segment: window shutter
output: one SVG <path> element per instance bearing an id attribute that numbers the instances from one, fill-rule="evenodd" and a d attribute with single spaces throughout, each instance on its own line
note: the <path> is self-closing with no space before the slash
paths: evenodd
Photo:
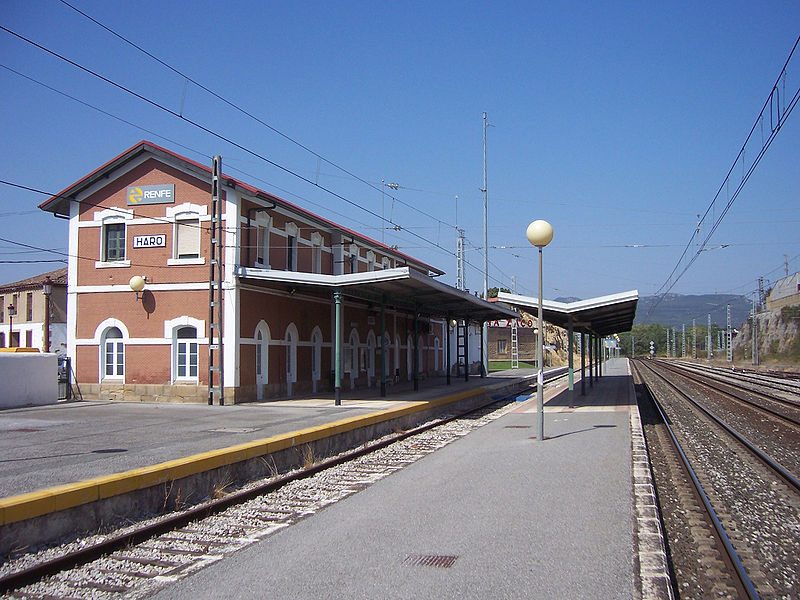
<path id="1" fill-rule="evenodd" d="M 199 220 L 182 220 L 177 222 L 177 258 L 195 258 L 199 257 Z"/>

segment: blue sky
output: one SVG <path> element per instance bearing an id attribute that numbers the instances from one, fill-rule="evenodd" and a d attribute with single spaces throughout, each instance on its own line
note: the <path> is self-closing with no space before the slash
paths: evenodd
<path id="1" fill-rule="evenodd" d="M 727 174 L 800 33 L 800 5 L 796 2 L 544 3 L 410 2 L 210 2 L 70 0 L 76 7 L 313 151 L 308 151 L 246 117 L 118 39 L 58 0 L 6 1 L 0 11 L 0 24 L 181 114 L 353 202 L 348 203 L 0 31 L 0 84 L 4 110 L 0 112 L 0 179 L 55 193 L 143 138 L 202 162 L 219 153 L 228 173 L 400 249 L 446 271 L 443 281 L 455 283 L 455 224 L 466 230 L 468 288 L 482 290 L 483 111 L 488 112 L 489 283 L 511 288 L 513 275 L 518 293 L 536 294 L 536 252 L 525 239 L 526 224 L 539 217 L 552 222 L 556 237 L 545 250 L 544 296 L 590 297 L 634 289 L 647 296 L 662 288 Z M 759 276 L 781 278 L 786 254 L 791 272 L 800 270 L 800 115 L 791 114 L 707 245 L 728 247 L 703 252 L 671 290 L 677 293 L 751 293 Z M 66 252 L 67 223 L 35 209 L 47 196 L 0 184 L 0 238 Z M 58 263 L 0 263 L 0 281 L 7 282 L 59 267 Z M 59 258 L 0 241 L 0 262 Z M 798 91 L 799 49 L 784 84 L 786 94 Z M 8 68 L 132 123 L 127 124 L 26 79 Z M 729 196 L 725 191 L 700 231 L 703 239 Z M 762 146 L 759 130 L 745 154 L 745 168 Z M 381 180 L 401 185 L 381 198 Z M 381 228 L 381 212 L 402 230 Z M 734 169 L 730 192 L 741 179 L 741 162 Z"/>

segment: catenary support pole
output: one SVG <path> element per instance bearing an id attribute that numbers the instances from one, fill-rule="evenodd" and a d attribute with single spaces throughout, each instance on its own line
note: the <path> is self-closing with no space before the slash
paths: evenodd
<path id="1" fill-rule="evenodd" d="M 578 335 L 580 335 L 580 349 L 581 355 L 580 359 L 581 381 L 581 395 L 585 396 L 586 392 L 585 385 L 586 376 L 585 378 L 585 370 L 586 340 L 586 335 L 582 332 Z"/>

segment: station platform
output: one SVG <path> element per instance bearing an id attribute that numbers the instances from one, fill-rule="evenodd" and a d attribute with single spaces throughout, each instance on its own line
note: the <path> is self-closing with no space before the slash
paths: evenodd
<path id="1" fill-rule="evenodd" d="M 667 598 L 666 573 L 650 573 L 651 581 L 642 582 L 634 484 L 631 421 L 638 421 L 634 391 L 626 360 L 607 361 L 603 377 L 581 396 L 559 384 L 546 390 L 545 440 L 536 439 L 536 395 L 487 425 L 316 514 L 166 588 L 153 597 L 160 600 L 283 597 L 322 598 L 607 598 Z M 449 567 L 417 566 L 410 556 L 448 557 Z M 653 585 L 652 577 L 661 580 L 661 589 Z"/>
<path id="2" fill-rule="evenodd" d="M 335 406 L 332 393 L 287 400 L 222 406 L 199 404 L 109 402 L 67 402 L 51 405 L 0 410 L 0 499 L 149 466 L 164 462 L 335 422 L 344 418 L 364 415 L 433 400 L 481 387 L 489 389 L 516 381 L 535 380 L 534 369 L 493 372 L 488 377 L 470 376 L 469 382 L 452 376 L 449 387 L 444 377 L 424 379 L 415 393 L 410 383 L 394 385 L 386 397 L 380 397 L 379 389 L 344 390 L 341 406 Z"/>

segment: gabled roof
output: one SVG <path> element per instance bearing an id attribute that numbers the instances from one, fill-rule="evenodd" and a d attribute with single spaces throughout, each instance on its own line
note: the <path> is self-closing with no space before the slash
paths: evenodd
<path id="1" fill-rule="evenodd" d="M 67 268 L 65 267 L 59 269 L 33 276 L 26 279 L 10 283 L 0 284 L 0 293 L 7 293 L 11 291 L 19 291 L 29 289 L 40 289 L 45 278 L 49 276 L 54 286 L 67 286 Z"/>
<path id="2" fill-rule="evenodd" d="M 242 281 L 258 282 L 283 288 L 330 293 L 340 288 L 345 295 L 356 297 L 378 305 L 383 301 L 388 305 L 430 316 L 472 320 L 479 322 L 502 318 L 518 318 L 519 313 L 500 304 L 489 302 L 436 280 L 407 267 L 339 275 L 315 274 L 276 270 L 239 267 L 235 273 Z"/>
<path id="3" fill-rule="evenodd" d="M 168 150 L 149 141 L 143 140 L 93 171 L 39 205 L 40 209 L 62 216 L 69 216 L 69 201 L 77 198 L 79 194 L 117 169 L 145 153 L 167 164 L 173 164 L 177 161 L 186 170 L 191 172 L 200 179 L 211 180 L 211 168 L 193 160 Z M 281 208 L 298 214 L 312 222 L 318 223 L 322 227 L 339 232 L 361 245 L 370 246 L 388 255 L 437 275 L 443 275 L 444 271 L 416 259 L 400 251 L 300 207 L 292 203 L 223 173 L 224 184 L 232 188 L 238 189 L 248 195 L 274 203 Z"/>
<path id="4" fill-rule="evenodd" d="M 566 328 L 572 320 L 574 331 L 603 336 L 628 331 L 632 328 L 638 302 L 638 289 L 626 292 L 567 303 L 543 299 L 543 319 L 548 322 Z M 533 314 L 538 314 L 538 298 L 507 293 L 498 292 L 498 301 Z"/>

